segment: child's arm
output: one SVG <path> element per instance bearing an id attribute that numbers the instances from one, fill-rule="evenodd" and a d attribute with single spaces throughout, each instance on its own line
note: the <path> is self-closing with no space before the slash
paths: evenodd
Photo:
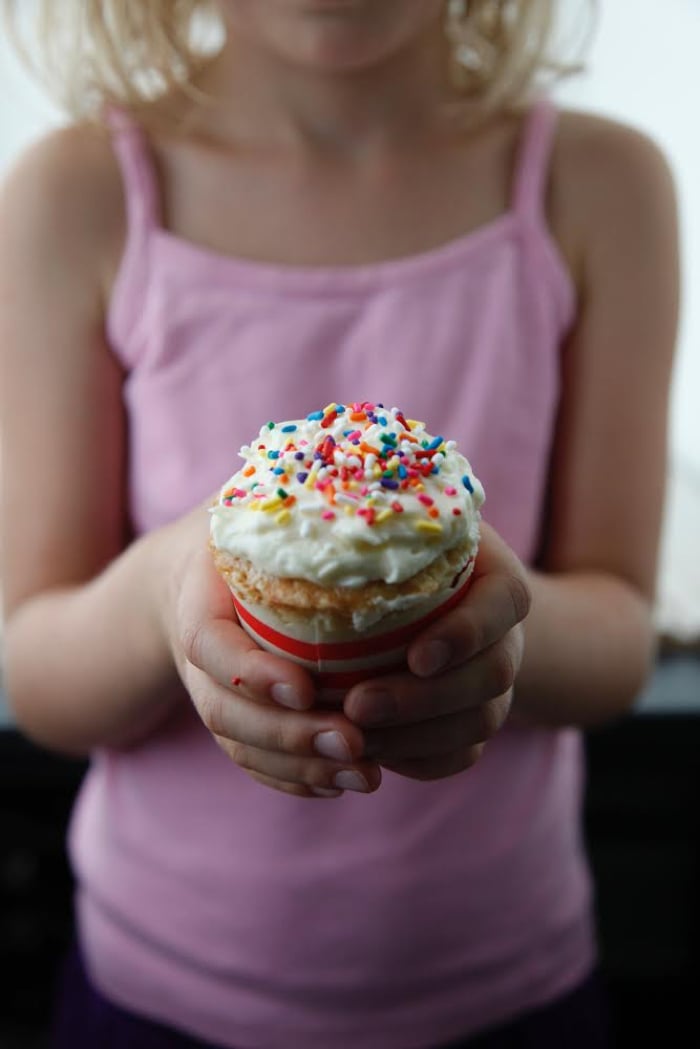
<path id="1" fill-rule="evenodd" d="M 119 178 L 107 139 L 95 130 L 71 129 L 57 133 L 31 149 L 11 174 L 0 195 L 0 404 L 2 419 L 2 580 L 5 614 L 3 670 L 6 688 L 20 726 L 45 745 L 79 753 L 99 744 L 125 744 L 140 738 L 182 701 L 164 607 L 176 601 L 177 583 L 193 551 L 205 546 L 209 523 L 204 509 L 127 547 L 128 529 L 125 505 L 126 437 L 122 395 L 123 374 L 104 337 L 105 292 L 122 252 L 124 211 Z M 292 667 L 292 678 L 300 693 L 313 694 L 309 682 Z"/>
<path id="2" fill-rule="evenodd" d="M 526 627 L 526 655 L 517 686 L 515 708 L 526 716 L 550 724 L 593 724 L 623 712 L 636 697 L 649 671 L 654 648 L 652 612 L 666 468 L 669 389 L 678 314 L 678 237 L 675 195 L 667 164 L 654 145 L 638 133 L 595 118 L 573 116 L 563 122 L 553 198 L 553 217 L 574 265 L 581 305 L 578 321 L 564 350 L 563 390 L 550 477 L 550 496 L 541 571 L 530 575 L 534 609 Z"/>
<path id="3" fill-rule="evenodd" d="M 120 251 L 120 231 L 115 220 L 123 211 L 119 185 L 106 161 L 108 147 L 97 132 L 73 129 L 57 133 L 31 149 L 6 180 L 0 200 L 0 389 L 2 420 L 2 583 L 5 608 L 4 671 L 6 686 L 20 724 L 42 742 L 76 751 L 97 742 L 136 736 L 166 712 L 161 707 L 172 670 L 148 608 L 149 586 L 141 585 L 150 562 L 138 545 L 123 558 L 118 569 L 99 574 L 126 545 L 127 524 L 124 505 L 125 440 L 119 365 L 106 346 L 103 330 L 104 294 L 110 266 Z"/>
<path id="4" fill-rule="evenodd" d="M 571 263 L 579 290 L 579 316 L 563 353 L 563 391 L 555 438 L 543 550 L 538 570 L 527 573 L 533 603 L 525 625 L 524 657 L 515 688 L 514 713 L 547 726 L 592 725 L 622 713 L 633 702 L 648 673 L 653 652 L 652 608 L 664 487 L 668 398 L 678 309 L 678 253 L 675 196 L 667 165 L 655 147 L 641 135 L 601 120 L 577 116 L 564 119 L 555 167 L 552 207 L 553 225 Z M 408 659 L 413 673 L 357 686 L 346 699 L 345 712 L 360 725 L 379 725 L 369 735 L 369 752 L 388 768 L 420 778 L 434 778 L 456 770 L 467 740 L 489 736 L 494 698 L 514 677 L 513 646 L 485 647 L 473 602 L 479 590 L 474 585 L 460 607 L 431 627 L 413 646 Z M 441 669 L 431 668 L 429 654 L 448 659 Z M 382 719 L 376 717 L 380 700 L 386 712 Z"/>

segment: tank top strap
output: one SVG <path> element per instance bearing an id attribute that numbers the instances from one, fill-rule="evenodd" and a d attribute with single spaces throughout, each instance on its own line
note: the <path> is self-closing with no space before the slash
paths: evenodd
<path id="1" fill-rule="evenodd" d="M 544 218 L 545 198 L 555 131 L 558 118 L 557 107 L 547 97 L 541 97 L 532 106 L 525 119 L 514 175 L 512 195 L 512 209 L 518 214 L 531 220 L 540 221 Z"/>
<path id="2" fill-rule="evenodd" d="M 107 124 L 111 134 L 113 148 L 121 172 L 129 231 L 130 235 L 143 234 L 160 225 L 161 217 L 160 196 L 154 161 L 145 132 L 132 115 L 120 108 L 110 106 L 105 115 Z"/>
<path id="3" fill-rule="evenodd" d="M 112 346 L 127 366 L 132 366 L 135 361 L 125 355 L 124 347 L 131 343 L 133 333 L 141 322 L 146 291 L 151 277 L 150 252 L 152 232 L 161 225 L 161 208 L 158 181 L 153 157 L 146 134 L 135 118 L 121 108 L 111 107 L 104 112 L 104 119 L 111 136 L 112 148 L 121 173 L 126 217 L 126 238 L 120 266 L 112 291 L 107 319 L 107 331 Z"/>

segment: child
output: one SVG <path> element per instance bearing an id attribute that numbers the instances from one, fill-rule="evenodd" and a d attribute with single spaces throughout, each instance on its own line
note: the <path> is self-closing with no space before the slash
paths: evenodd
<path id="1" fill-rule="evenodd" d="M 70 849 L 77 881 L 78 950 L 68 970 L 53 1046 L 222 1046 L 237 1049 L 426 1049 L 440 1045 L 600 1048 L 607 1040 L 597 978 L 590 884 L 578 828 L 582 768 L 579 731 L 628 709 L 650 665 L 652 599 L 663 485 L 667 399 L 676 321 L 677 273 L 674 197 L 666 164 L 648 140 L 627 128 L 532 99 L 556 5 L 542 0 L 470 0 L 220 0 L 224 44 L 206 59 L 188 46 L 188 29 L 202 2 L 51 4 L 41 4 L 45 30 L 76 70 L 78 100 L 102 121 L 79 121 L 32 147 L 7 180 L 0 209 L 3 579 L 6 607 L 5 680 L 19 725 L 40 744 L 93 757 L 72 821 Z M 259 649 L 240 631 L 206 548 L 206 501 L 235 465 L 236 453 L 265 420 L 298 417 L 336 398 L 396 404 L 459 442 L 485 485 L 487 522 L 472 587 L 464 601 L 411 645 L 407 671 L 352 687 L 340 712 L 320 709 L 305 671 Z"/>

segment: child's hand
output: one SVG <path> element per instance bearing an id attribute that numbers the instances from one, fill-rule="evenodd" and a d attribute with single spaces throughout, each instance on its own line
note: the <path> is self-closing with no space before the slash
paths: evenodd
<path id="1" fill-rule="evenodd" d="M 471 583 L 464 600 L 412 642 L 408 655 L 409 672 L 388 675 L 355 687 L 345 699 L 344 709 L 351 721 L 363 728 L 366 737 L 364 756 L 401 775 L 426 780 L 446 777 L 470 767 L 478 758 L 485 742 L 499 730 L 509 711 L 513 686 L 523 655 L 523 631 L 521 623 L 529 611 L 530 599 L 524 568 L 503 541 L 487 526 L 482 524 L 482 540 Z"/>
<path id="2" fill-rule="evenodd" d="M 378 766 L 362 758 L 364 743 L 362 732 L 341 712 L 312 708 L 316 697 L 314 684 L 304 668 L 260 649 L 237 623 L 229 590 L 217 572 L 197 530 L 197 554 L 184 559 L 165 624 L 176 665 L 199 716 L 224 751 L 254 778 L 269 786 L 299 796 L 335 797 L 347 789 L 369 792 L 379 787 L 381 776 Z"/>

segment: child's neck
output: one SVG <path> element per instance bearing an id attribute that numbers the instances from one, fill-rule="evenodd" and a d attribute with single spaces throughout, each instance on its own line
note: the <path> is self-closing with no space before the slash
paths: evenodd
<path id="1" fill-rule="evenodd" d="M 445 43 L 442 36 L 423 40 L 409 53 L 400 54 L 379 66 L 350 73 L 329 74 L 277 61 L 274 56 L 229 44 L 205 72 L 199 86 L 217 100 L 212 107 L 205 107 L 217 136 L 237 141 L 268 142 L 335 152 L 361 154 L 367 149 L 417 138 L 440 123 L 440 117 L 453 95 L 448 82 Z"/>

